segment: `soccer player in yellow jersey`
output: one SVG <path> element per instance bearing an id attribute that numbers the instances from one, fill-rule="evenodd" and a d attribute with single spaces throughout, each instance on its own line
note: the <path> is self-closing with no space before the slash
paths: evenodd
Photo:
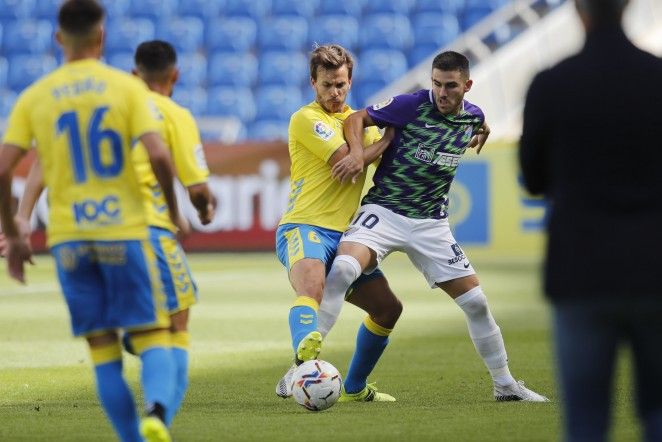
<path id="1" fill-rule="evenodd" d="M 99 399 L 118 436 L 125 441 L 169 441 L 170 437 L 164 421 L 174 393 L 175 382 L 174 365 L 170 349 L 169 315 L 153 249 L 149 241 L 148 223 L 139 181 L 131 160 L 131 146 L 136 139 L 144 145 L 166 202 L 170 218 L 178 219 L 170 158 L 159 134 L 162 124 L 159 112 L 151 101 L 144 83 L 129 75 L 101 64 L 104 10 L 95 0 L 67 0 L 60 7 L 56 37 L 63 49 L 66 62 L 58 69 L 40 79 L 22 93 L 10 115 L 0 152 L 0 218 L 8 243 L 7 257 L 9 272 L 13 278 L 24 281 L 24 262 L 30 259 L 29 244 L 19 232 L 11 214 L 10 195 L 13 167 L 35 143 L 49 193 L 48 242 L 55 260 L 59 281 L 70 312 L 73 334 L 86 337 L 94 364 Z M 147 416 L 139 422 L 132 395 L 123 377 L 121 347 L 118 337 L 119 329 L 129 330 L 142 363 L 141 381 L 144 393 Z"/>
<path id="2" fill-rule="evenodd" d="M 360 174 L 356 181 L 344 183 L 332 176 L 332 167 L 351 153 L 343 137 L 342 122 L 354 111 L 344 103 L 351 85 L 353 60 L 348 51 L 337 45 L 318 46 L 311 54 L 310 63 L 311 84 L 316 93 L 315 101 L 303 107 L 292 115 L 289 128 L 289 150 L 291 161 L 291 188 L 287 210 L 280 222 L 276 236 L 278 258 L 287 270 L 296 298 L 289 314 L 289 320 L 295 363 L 275 387 L 279 397 L 291 397 L 291 377 L 297 364 L 317 357 L 321 349 L 322 339 L 334 324 L 321 320 L 318 324 L 318 311 L 329 313 L 320 316 L 335 319 L 343 301 L 322 299 L 326 275 L 334 258 L 339 239 L 357 209 L 366 173 Z M 387 345 L 388 337 L 402 310 L 402 305 L 391 291 L 383 274 L 378 269 L 370 275 L 363 275 L 350 290 L 347 300 L 368 312 L 368 316 L 360 328 L 356 351 L 345 381 L 344 400 L 367 401 L 395 401 L 392 396 L 377 392 L 373 385 L 367 385 L 367 378 Z M 359 164 L 359 170 L 379 157 L 392 138 L 392 133 L 387 133 L 382 140 L 375 127 L 364 133 L 365 148 L 354 161 Z"/>

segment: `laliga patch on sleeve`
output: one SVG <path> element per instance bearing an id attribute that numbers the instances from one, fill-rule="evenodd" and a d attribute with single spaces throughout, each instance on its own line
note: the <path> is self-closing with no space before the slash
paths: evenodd
<path id="1" fill-rule="evenodd" d="M 376 111 L 386 107 L 392 103 L 394 99 L 392 97 L 388 99 L 376 104 L 372 106 L 373 110 L 375 110 Z"/>
<path id="2" fill-rule="evenodd" d="M 317 136 L 323 140 L 327 141 L 332 138 L 335 133 L 328 125 L 321 121 L 316 121 L 314 124 L 314 131 Z"/>

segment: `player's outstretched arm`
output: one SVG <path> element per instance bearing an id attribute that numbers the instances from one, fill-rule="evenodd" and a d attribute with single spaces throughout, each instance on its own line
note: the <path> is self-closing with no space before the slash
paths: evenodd
<path id="1" fill-rule="evenodd" d="M 169 210 L 169 214 L 172 221 L 175 225 L 178 225 L 179 216 L 179 212 L 174 191 L 174 186 L 173 182 L 174 178 L 173 168 L 170 156 L 162 141 L 160 135 L 155 132 L 149 132 L 141 135 L 140 140 L 145 147 L 150 160 L 151 166 L 155 176 L 163 192 L 164 197 Z"/>
<path id="2" fill-rule="evenodd" d="M 196 208 L 200 222 L 204 225 L 210 224 L 214 216 L 216 205 L 216 200 L 211 193 L 207 183 L 201 183 L 193 185 L 187 187 L 189 198 L 194 207 Z"/>
<path id="3" fill-rule="evenodd" d="M 490 128 L 485 121 L 480 128 L 475 134 L 472 138 L 468 146 L 470 148 L 476 148 L 476 153 L 479 155 L 490 133 Z"/>
<path id="4" fill-rule="evenodd" d="M 363 143 L 363 132 L 364 128 L 375 124 L 368 124 L 373 121 L 364 109 L 351 114 L 343 123 L 343 128 L 344 136 L 349 148 L 349 155 L 336 163 L 332 169 L 332 177 L 344 183 L 349 179 L 354 183 L 357 178 L 363 171 L 364 163 L 363 152 L 364 148 Z"/>
<path id="5" fill-rule="evenodd" d="M 11 200 L 12 176 L 14 168 L 26 151 L 14 145 L 3 144 L 0 148 L 0 225 L 2 225 L 7 244 L 7 261 L 9 276 L 25 284 L 24 265 L 26 261 L 32 263 L 30 244 L 19 233 L 19 229 L 12 215 L 11 208 Z"/>

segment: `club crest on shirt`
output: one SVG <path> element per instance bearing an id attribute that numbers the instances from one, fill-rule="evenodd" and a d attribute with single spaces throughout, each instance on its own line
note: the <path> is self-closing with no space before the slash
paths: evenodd
<path id="1" fill-rule="evenodd" d="M 394 99 L 392 97 L 388 99 L 376 104 L 372 106 L 375 111 L 379 110 L 383 108 L 384 108 L 392 103 Z"/>
<path id="2" fill-rule="evenodd" d="M 316 135 L 326 142 L 336 133 L 328 125 L 321 121 L 316 121 L 313 128 Z"/>

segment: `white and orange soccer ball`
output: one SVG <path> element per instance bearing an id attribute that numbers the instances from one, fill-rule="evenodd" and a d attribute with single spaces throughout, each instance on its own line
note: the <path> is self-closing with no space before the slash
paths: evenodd
<path id="1" fill-rule="evenodd" d="M 330 407 L 336 403 L 340 396 L 342 384 L 342 379 L 337 369 L 331 363 L 321 360 L 311 360 L 303 363 L 296 368 L 292 378 L 292 394 L 296 401 L 305 408 L 311 411 L 321 411 Z"/>

